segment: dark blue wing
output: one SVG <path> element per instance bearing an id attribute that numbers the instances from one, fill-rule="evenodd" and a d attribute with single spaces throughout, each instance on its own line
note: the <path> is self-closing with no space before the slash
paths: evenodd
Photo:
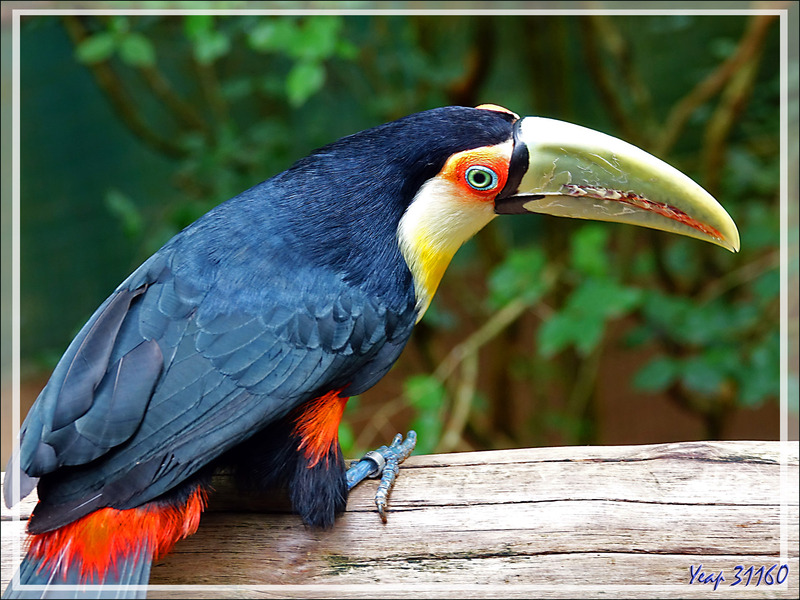
<path id="1" fill-rule="evenodd" d="M 340 388 L 352 395 L 370 387 L 392 366 L 407 340 L 414 322 L 413 290 L 395 307 L 347 282 L 330 269 L 260 259 L 258 270 L 226 260 L 211 269 L 190 264 L 195 258 L 184 255 L 177 243 L 162 250 L 134 273 L 100 308 L 71 344 L 26 420 L 22 433 L 20 464 L 27 477 L 40 477 L 39 494 L 44 501 L 38 508 L 30 530 L 47 531 L 103 506 L 133 507 L 166 492 L 224 452 L 306 400 Z M 230 281 L 235 274 L 261 277 L 259 285 Z"/>

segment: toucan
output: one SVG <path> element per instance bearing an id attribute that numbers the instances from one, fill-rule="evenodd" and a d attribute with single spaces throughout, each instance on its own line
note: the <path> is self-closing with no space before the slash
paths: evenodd
<path id="1" fill-rule="evenodd" d="M 414 436 L 399 437 L 347 470 L 336 434 L 348 398 L 368 390 L 390 370 L 429 306 L 447 266 L 461 245 L 498 215 L 534 213 L 634 224 L 686 235 L 738 252 L 740 236 L 732 219 L 713 197 L 681 172 L 635 146 L 587 128 L 548 118 L 520 116 L 495 104 L 476 107 L 441 107 L 413 114 L 343 138 L 317 150 L 284 171 L 221 204 L 181 231 L 124 280 L 95 312 L 68 347 L 22 425 L 18 447 L 7 468 L 4 498 L 9 507 L 37 487 L 39 500 L 28 523 L 29 546 L 19 572 L 3 597 L 106 593 L 144 597 L 152 561 L 197 529 L 215 469 L 230 468 L 247 489 L 286 489 L 293 509 L 309 527 L 330 527 L 345 507 L 349 489 L 365 476 L 387 467 L 376 501 L 383 515 L 392 474 L 413 445 Z"/>

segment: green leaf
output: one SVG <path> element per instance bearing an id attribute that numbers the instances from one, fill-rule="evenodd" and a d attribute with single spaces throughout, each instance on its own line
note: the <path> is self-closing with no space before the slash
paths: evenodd
<path id="1" fill-rule="evenodd" d="M 589 354 L 599 344 L 602 339 L 605 324 L 603 319 L 578 315 L 572 313 L 568 311 L 563 311 L 549 319 L 539 328 L 537 340 L 540 356 L 548 358 L 571 346 L 575 346 L 577 352 L 584 356 Z"/>
<path id="2" fill-rule="evenodd" d="M 754 292 L 764 301 L 768 301 L 777 299 L 780 293 L 780 271 L 776 268 L 764 273 L 756 279 L 753 285 Z"/>
<path id="3" fill-rule="evenodd" d="M 683 280 L 693 281 L 700 277 L 702 273 L 702 262 L 701 264 L 702 253 L 698 251 L 698 242 L 687 238 L 682 238 L 677 237 L 670 238 L 670 242 L 666 247 L 664 254 L 665 263 L 670 271 L 674 276 Z"/>
<path id="4" fill-rule="evenodd" d="M 293 56 L 310 61 L 317 61 L 324 60 L 332 56 L 337 48 L 338 34 L 342 25 L 341 17 L 335 16 L 312 16 L 307 19 L 299 29 L 294 44 L 290 49 Z"/>
<path id="5" fill-rule="evenodd" d="M 573 292 L 567 303 L 567 310 L 574 313 L 599 318 L 619 317 L 627 314 L 641 303 L 643 296 L 641 289 L 625 287 L 609 279 L 599 278 L 587 278 Z"/>
<path id="6" fill-rule="evenodd" d="M 340 39 L 337 44 L 336 50 L 336 54 L 340 57 L 346 60 L 355 60 L 359 54 L 359 48 L 353 43 L 347 40 Z"/>
<path id="7" fill-rule="evenodd" d="M 681 369 L 682 374 L 681 378 L 684 385 L 689 389 L 697 393 L 705 395 L 714 395 L 719 394 L 726 378 L 725 370 L 702 355 L 699 355 L 692 358 L 685 360 Z"/>
<path id="8" fill-rule="evenodd" d="M 744 369 L 738 369 L 734 373 L 739 384 L 739 393 L 737 400 L 742 406 L 751 407 L 757 407 L 769 398 L 778 398 L 780 391 L 780 352 L 779 333 L 775 331 L 764 337 L 751 351 Z"/>
<path id="9" fill-rule="evenodd" d="M 351 425 L 345 421 L 341 421 L 338 430 L 338 439 L 344 456 L 350 456 L 354 454 L 355 436 Z"/>
<path id="10" fill-rule="evenodd" d="M 638 277 L 650 277 L 657 270 L 656 267 L 655 254 L 651 251 L 640 251 L 630 258 L 631 262 L 631 274 Z"/>
<path id="11" fill-rule="evenodd" d="M 293 18 L 264 17 L 260 22 L 249 31 L 247 39 L 250 49 L 259 52 L 281 52 L 288 55 L 293 55 L 293 50 L 298 43 L 298 26 Z"/>
<path id="12" fill-rule="evenodd" d="M 714 56 L 721 61 L 726 59 L 733 55 L 738 48 L 738 46 L 735 40 L 727 37 L 718 37 L 712 39 L 709 44 L 709 49 Z"/>
<path id="13" fill-rule="evenodd" d="M 692 310 L 688 311 L 679 327 L 682 339 L 692 344 L 703 346 L 718 341 L 721 335 L 728 330 L 730 322 L 729 313 L 715 304 L 714 308 L 710 305 L 696 307 Z"/>
<path id="14" fill-rule="evenodd" d="M 607 245 L 610 232 L 609 228 L 593 224 L 581 227 L 571 238 L 571 253 L 570 257 L 573 268 L 584 274 L 599 277 L 607 275 L 608 271 L 608 262 Z"/>
<path id="15" fill-rule="evenodd" d="M 109 20 L 109 27 L 110 31 L 117 33 L 125 33 L 129 31 L 130 26 L 130 22 L 127 16 L 123 15 L 113 15 Z"/>
<path id="16" fill-rule="evenodd" d="M 247 32 L 247 42 L 250 49 L 259 52 L 267 52 L 275 49 L 273 42 L 275 23 L 271 18 L 266 17 L 261 20 L 251 29 Z"/>
<path id="17" fill-rule="evenodd" d="M 441 439 L 443 426 L 440 415 L 429 412 L 425 412 L 417 415 L 410 423 L 410 429 L 414 430 L 417 434 L 417 441 L 415 449 L 416 454 L 429 454 L 435 449 Z"/>
<path id="18" fill-rule="evenodd" d="M 535 302 L 548 290 L 543 275 L 546 262 L 546 255 L 541 247 L 531 247 L 521 249 L 514 249 L 509 252 L 504 261 L 493 269 L 489 277 L 489 302 L 492 309 L 497 309 L 520 297 L 531 303 Z"/>
<path id="19" fill-rule="evenodd" d="M 546 410 L 542 416 L 542 423 L 549 429 L 561 432 L 565 436 L 567 440 L 579 440 L 590 425 L 586 420 L 574 415 L 569 414 L 552 410 Z"/>
<path id="20" fill-rule="evenodd" d="M 252 94 L 255 86 L 255 82 L 254 79 L 242 77 L 243 78 L 232 79 L 222 84 L 222 93 L 225 98 L 231 101 L 242 99 Z"/>
<path id="21" fill-rule="evenodd" d="M 624 338 L 625 346 L 628 347 L 635 347 L 646 343 L 652 340 L 654 336 L 654 331 L 645 325 L 635 327 L 625 334 Z"/>
<path id="22" fill-rule="evenodd" d="M 323 65 L 317 62 L 300 62 L 295 64 L 289 73 L 286 82 L 286 94 L 291 106 L 298 107 L 305 103 L 311 96 L 322 88 L 325 80 L 325 69 Z"/>
<path id="23" fill-rule="evenodd" d="M 144 226 L 144 220 L 136 204 L 126 195 L 117 189 L 112 189 L 107 191 L 105 198 L 105 204 L 110 213 L 118 219 L 123 229 L 125 236 L 132 239 L 137 237 L 143 232 Z"/>
<path id="24" fill-rule="evenodd" d="M 686 310 L 668 326 L 668 332 L 673 339 L 689 344 L 699 346 L 706 346 L 726 341 L 733 341 L 739 338 L 742 332 L 757 325 L 760 318 L 760 312 L 757 306 L 750 304 L 731 305 L 723 300 L 719 300 L 703 305 L 693 305 L 690 301 L 686 306 Z"/>
<path id="25" fill-rule="evenodd" d="M 76 58 L 79 62 L 86 64 L 92 64 L 104 61 L 111 57 L 116 49 L 117 45 L 117 37 L 114 33 L 108 32 L 100 32 L 89 37 L 82 41 L 77 47 L 75 52 Z"/>
<path id="26" fill-rule="evenodd" d="M 580 355 L 585 356 L 589 355 L 600 343 L 603 337 L 605 328 L 605 320 L 596 318 L 586 318 L 575 323 L 576 329 L 580 328 L 580 333 L 576 337 L 574 341 L 577 350 Z"/>
<path id="27" fill-rule="evenodd" d="M 539 352 L 544 358 L 549 358 L 570 345 L 581 336 L 580 326 L 569 315 L 563 312 L 554 315 L 542 324 L 538 331 L 537 337 Z"/>
<path id="28" fill-rule="evenodd" d="M 419 410 L 439 410 L 443 403 L 446 394 L 445 389 L 441 381 L 431 375 L 415 375 L 406 379 L 404 383 L 404 394 L 411 406 Z"/>
<path id="29" fill-rule="evenodd" d="M 684 321 L 686 314 L 694 308 L 694 303 L 688 298 L 677 296 L 671 296 L 655 290 L 648 290 L 645 294 L 645 298 L 642 306 L 642 310 L 649 323 L 657 329 L 668 331 Z"/>
<path id="30" fill-rule="evenodd" d="M 435 298 L 424 315 L 424 320 L 425 324 L 437 330 L 455 331 L 459 325 L 459 319 L 457 314 L 440 305 Z"/>
<path id="31" fill-rule="evenodd" d="M 680 368 L 680 364 L 674 359 L 667 357 L 657 357 L 640 369 L 633 378 L 633 384 L 637 389 L 648 392 L 659 392 L 664 390 L 674 383 L 679 374 Z"/>
<path id="32" fill-rule="evenodd" d="M 649 326 L 673 340 L 687 345 L 704 346 L 735 337 L 737 332 L 732 323 L 732 311 L 730 306 L 720 301 L 698 306 L 691 298 L 671 296 L 655 291 L 650 291 L 646 295 L 642 308 Z M 741 316 L 747 316 L 745 311 Z"/>
<path id="33" fill-rule="evenodd" d="M 212 31 L 214 22 L 214 16 L 209 14 L 196 14 L 192 15 L 188 15 L 184 17 L 184 32 L 189 39 L 195 41 L 204 35 L 205 35 Z"/>
<path id="34" fill-rule="evenodd" d="M 418 433 L 418 440 L 417 449 L 419 453 L 427 453 L 432 451 L 438 443 L 442 432 L 442 418 L 441 414 L 446 392 L 442 382 L 430 375 L 418 375 L 407 378 L 404 383 L 404 395 L 409 403 L 415 410 L 415 416 L 412 420 L 411 427 Z"/>
<path id="35" fill-rule="evenodd" d="M 286 83 L 284 79 L 276 74 L 269 73 L 256 82 L 260 91 L 270 96 L 283 100 L 286 95 Z"/>
<path id="36" fill-rule="evenodd" d="M 186 35 L 193 43 L 195 60 L 202 65 L 209 65 L 229 52 L 231 43 L 228 34 L 214 28 L 215 20 L 213 15 L 202 14 L 204 15 L 189 15 L 184 18 L 184 31 Z"/>
<path id="37" fill-rule="evenodd" d="M 581 355 L 586 355 L 593 351 L 603 338 L 606 319 L 626 314 L 641 302 L 643 296 L 641 290 L 625 287 L 607 279 L 590 278 L 585 280 L 575 289 L 567 300 L 562 310 L 543 324 L 538 333 L 540 355 L 549 357 L 572 344 Z"/>
<path id="38" fill-rule="evenodd" d="M 123 37 L 119 46 L 119 57 L 127 64 L 133 66 L 151 66 L 155 64 L 156 60 L 156 53 L 153 45 L 143 34 L 132 33 Z"/>
<path id="39" fill-rule="evenodd" d="M 195 58 L 197 62 L 203 65 L 207 65 L 211 64 L 221 57 L 227 54 L 230 50 L 230 40 L 227 35 L 220 31 L 216 30 L 214 31 L 204 32 L 195 39 L 194 52 Z"/>
<path id="40" fill-rule="evenodd" d="M 747 227 L 741 230 L 743 248 L 747 248 L 758 239 L 763 239 L 765 246 L 774 246 L 778 235 L 779 227 L 778 203 L 767 203 L 753 202 L 751 197 L 755 194 L 769 197 L 777 191 L 777 183 L 780 179 L 780 170 L 779 161 L 766 159 L 753 153 L 749 148 L 742 146 L 732 146 L 727 153 L 728 159 L 724 169 L 722 181 L 723 188 L 721 195 L 726 198 L 732 197 L 750 201 L 740 208 L 747 216 Z M 761 237 L 765 232 L 762 228 L 765 224 L 772 230 L 772 239 Z M 743 215 L 732 214 L 737 223 L 741 222 Z"/>

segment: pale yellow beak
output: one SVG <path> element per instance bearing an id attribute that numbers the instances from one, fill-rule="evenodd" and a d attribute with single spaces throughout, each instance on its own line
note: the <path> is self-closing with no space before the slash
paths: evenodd
<path id="1" fill-rule="evenodd" d="M 526 150 L 528 163 L 517 188 L 501 194 L 496 201 L 495 211 L 500 214 L 539 213 L 576 218 L 634 224 L 688 236 L 711 242 L 734 252 L 740 248 L 739 234 L 735 224 L 723 207 L 706 191 L 683 173 L 635 146 L 605 134 L 573 124 L 546 118 L 526 117 L 515 124 L 515 152 L 518 164 Z"/>

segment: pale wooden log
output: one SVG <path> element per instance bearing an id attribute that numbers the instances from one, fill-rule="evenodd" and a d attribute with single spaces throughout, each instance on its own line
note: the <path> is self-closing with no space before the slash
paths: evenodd
<path id="1" fill-rule="evenodd" d="M 330 531 L 308 531 L 295 516 L 275 509 L 276 503 L 238 494 L 224 475 L 214 481 L 217 492 L 197 534 L 177 545 L 174 553 L 153 565 L 150 598 L 519 598 L 536 597 L 559 598 L 671 598 L 728 596 L 798 598 L 798 444 L 773 442 L 692 442 L 632 447 L 560 447 L 411 457 L 404 465 L 391 499 L 388 524 L 381 524 L 371 500 L 377 483 L 369 481 L 352 491 L 347 511 Z M 751 584 L 734 586 L 736 566 L 766 566 L 788 564 L 789 574 L 784 585 Z M 10 521 L 4 508 L 2 584 L 4 588 L 20 559 L 17 550 L 8 548 L 24 525 Z M 690 584 L 690 568 L 701 566 L 704 574 L 723 572 L 725 579 L 715 592 L 712 584 Z M 23 517 L 29 515 L 34 501 L 27 499 L 20 510 Z"/>

